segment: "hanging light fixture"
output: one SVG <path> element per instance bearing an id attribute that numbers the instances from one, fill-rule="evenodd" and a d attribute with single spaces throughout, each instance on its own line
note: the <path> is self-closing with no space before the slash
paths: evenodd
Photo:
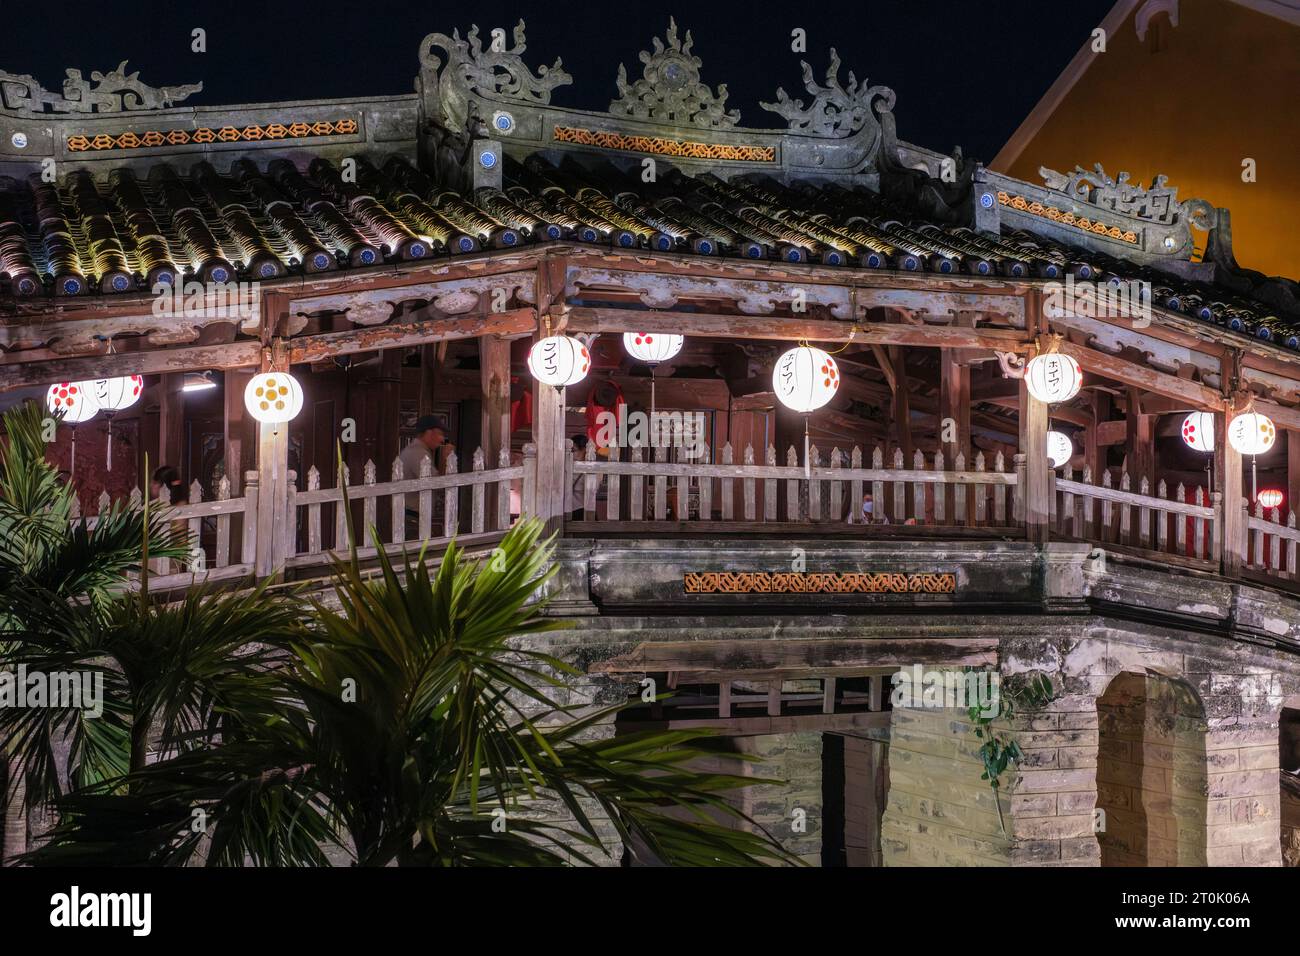
<path id="1" fill-rule="evenodd" d="M 1282 503 L 1284 499 L 1284 494 L 1280 489 L 1266 489 L 1260 490 L 1257 496 L 1257 501 L 1266 509 L 1271 509 L 1279 507 Z"/>
<path id="2" fill-rule="evenodd" d="M 1266 453 L 1276 442 L 1276 429 L 1274 423 L 1266 416 L 1256 412 L 1247 412 L 1234 417 L 1228 427 L 1228 439 L 1233 448 L 1243 455 L 1257 455 Z"/>
<path id="3" fill-rule="evenodd" d="M 658 363 L 668 360 L 680 353 L 685 339 L 683 335 L 649 332 L 625 332 L 623 336 L 623 344 L 626 352 L 632 357 L 650 366 L 651 389 L 650 418 L 653 428 L 656 417 L 655 371 Z"/>
<path id="4" fill-rule="evenodd" d="M 288 372 L 265 372 L 252 376 L 245 389 L 245 406 L 254 419 L 262 423 L 277 424 L 291 421 L 301 410 L 304 399 L 301 386 Z"/>
<path id="5" fill-rule="evenodd" d="M 1214 414 L 1207 412 L 1192 412 L 1184 418 L 1181 428 L 1181 436 L 1186 445 L 1196 451 L 1209 453 L 1214 450 L 1215 437 Z"/>
<path id="6" fill-rule="evenodd" d="M 141 398 L 144 385 L 143 378 L 140 374 L 87 381 L 83 384 L 90 389 L 100 407 L 105 413 L 108 420 L 106 447 L 106 470 L 111 472 L 113 444 L 112 421 L 116 412 L 129 408 Z"/>
<path id="7" fill-rule="evenodd" d="M 1052 463 L 1054 468 L 1059 468 L 1068 462 L 1073 455 L 1073 444 L 1071 439 L 1063 433 L 1056 431 L 1048 431 L 1047 436 L 1047 453 Z"/>
<path id="8" fill-rule="evenodd" d="M 62 413 L 62 421 L 72 427 L 70 453 L 69 475 L 75 475 L 76 429 L 77 424 L 93 419 L 100 409 L 93 392 L 86 382 L 62 382 L 50 386 L 47 392 L 46 401 L 47 409 L 52 413 Z"/>
<path id="9" fill-rule="evenodd" d="M 62 422 L 73 425 L 92 419 L 100 409 L 93 392 L 84 382 L 64 382 L 49 386 L 45 402 L 50 413 L 62 413 Z"/>
<path id="10" fill-rule="evenodd" d="M 101 409 L 109 413 L 121 411 L 134 405 L 142 395 L 144 384 L 142 375 L 130 375 L 112 378 L 94 380 L 84 383 L 91 388 Z"/>
<path id="11" fill-rule="evenodd" d="M 560 388 L 576 384 L 584 379 L 591 365 L 590 351 L 580 340 L 567 336 L 549 336 L 534 343 L 528 355 L 528 367 L 534 378 L 540 382 Z"/>
<path id="12" fill-rule="evenodd" d="M 626 352 L 636 360 L 653 365 L 674 358 L 681 350 L 684 343 L 684 335 L 649 332 L 625 332 L 623 336 L 623 344 Z"/>
<path id="13" fill-rule="evenodd" d="M 828 353 L 818 348 L 807 345 L 800 345 L 786 352 L 777 360 L 773 374 L 773 384 L 776 397 L 787 407 L 797 412 L 807 414 L 827 404 L 837 392 L 840 382 L 837 364 Z"/>
<path id="14" fill-rule="evenodd" d="M 1050 404 L 1068 401 L 1078 394 L 1082 381 L 1082 371 L 1077 361 L 1071 356 L 1057 352 L 1036 355 L 1026 365 L 1024 378 L 1029 392 L 1037 400 Z"/>
<path id="15" fill-rule="evenodd" d="M 805 476 L 811 476 L 810 446 L 808 414 L 827 404 L 835 395 L 840 385 L 840 378 L 835 360 L 825 351 L 806 344 L 802 344 L 786 352 L 777 361 L 772 375 L 775 395 L 786 407 L 805 415 L 804 461 Z"/>

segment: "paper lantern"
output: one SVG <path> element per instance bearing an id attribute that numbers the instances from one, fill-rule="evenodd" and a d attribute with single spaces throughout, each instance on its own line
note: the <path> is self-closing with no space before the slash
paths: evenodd
<path id="1" fill-rule="evenodd" d="M 1267 452 L 1276 441 L 1276 428 L 1270 418 L 1258 413 L 1250 412 L 1239 415 L 1232 420 L 1228 427 L 1228 439 L 1233 448 L 1243 455 L 1258 455 Z"/>
<path id="2" fill-rule="evenodd" d="M 629 355 L 639 361 L 652 364 L 669 360 L 680 352 L 684 342 L 684 336 L 680 335 L 651 332 L 628 332 L 623 334 L 624 348 Z"/>
<path id="3" fill-rule="evenodd" d="M 773 384 L 776 396 L 785 406 L 797 412 L 809 413 L 827 404 L 837 392 L 840 382 L 837 365 L 832 357 L 823 350 L 809 346 L 799 346 L 786 352 L 777 360 L 773 374 Z"/>
<path id="4" fill-rule="evenodd" d="M 1280 506 L 1284 500 L 1284 496 L 1282 491 L 1278 489 L 1263 489 L 1258 493 L 1257 500 L 1264 508 L 1269 509 L 1275 508 Z"/>
<path id="5" fill-rule="evenodd" d="M 1082 374 L 1079 364 L 1070 356 L 1060 353 L 1051 353 L 1037 355 L 1027 363 L 1025 379 L 1028 390 L 1033 397 L 1045 403 L 1058 403 L 1070 400 L 1078 393 L 1081 386 Z"/>
<path id="6" fill-rule="evenodd" d="M 528 365 L 533 377 L 544 384 L 562 387 L 573 385 L 584 379 L 590 367 L 590 354 L 587 348 L 580 340 L 566 336 L 551 336 L 540 340 L 533 345 L 528 356 Z"/>
<path id="7" fill-rule="evenodd" d="M 139 375 L 126 376 L 88 381 L 84 383 L 93 393 L 101 409 L 109 413 L 120 411 L 130 407 L 139 400 L 143 392 L 143 377 Z"/>
<path id="8" fill-rule="evenodd" d="M 301 386 L 288 372 L 267 372 L 253 375 L 245 389 L 245 406 L 254 419 L 262 423 L 275 424 L 291 421 L 302 409 L 304 398 Z"/>
<path id="9" fill-rule="evenodd" d="M 1201 452 L 1212 452 L 1214 448 L 1214 414 L 1205 412 L 1194 412 L 1187 415 L 1182 423 L 1181 432 L 1182 438 L 1188 447 Z"/>
<path id="10" fill-rule="evenodd" d="M 1059 468 L 1070 460 L 1073 454 L 1073 445 L 1071 439 L 1063 433 L 1050 430 L 1047 434 L 1047 453 L 1052 463 L 1054 468 Z"/>
<path id="11" fill-rule="evenodd" d="M 51 413 L 63 412 L 63 422 L 74 425 L 92 419 L 100 409 L 92 390 L 83 382 L 64 382 L 49 386 L 46 401 L 47 407 Z"/>

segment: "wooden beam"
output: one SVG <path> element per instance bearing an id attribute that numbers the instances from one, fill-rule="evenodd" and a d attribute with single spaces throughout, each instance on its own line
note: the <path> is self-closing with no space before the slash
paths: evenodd
<path id="1" fill-rule="evenodd" d="M 311 362 L 337 355 L 421 345 L 425 343 L 492 335 L 515 337 L 532 332 L 536 327 L 535 309 L 528 307 L 500 313 L 487 313 L 392 324 L 300 337 L 289 341 L 289 360 L 294 364 Z"/>
<path id="2" fill-rule="evenodd" d="M 1083 347 L 1063 340 L 1059 350 L 1075 358 L 1084 370 L 1108 377 L 1124 384 L 1189 402 L 1193 407 L 1210 410 L 1221 409 L 1224 401 L 1221 393 L 1206 386 L 1121 359 L 1101 351 Z"/>
<path id="3" fill-rule="evenodd" d="M 688 682 L 704 682 L 701 673 L 712 676 L 726 674 L 737 680 L 780 674 L 788 677 L 834 674 L 843 675 L 847 669 L 877 668 L 890 671 L 922 659 L 938 665 L 979 666 L 997 664 L 997 638 L 908 638 L 849 638 L 794 640 L 777 642 L 763 639 L 738 639 L 682 642 L 644 641 L 625 654 L 591 664 L 590 671 L 605 673 L 635 673 L 680 671 L 689 676 Z"/>
<path id="4" fill-rule="evenodd" d="M 202 370 L 256 366 L 260 358 L 259 344 L 250 340 L 223 345 L 200 346 L 59 359 L 0 365 L 0 391 L 55 382 L 90 380 L 127 374 L 160 374 Z"/>
<path id="5" fill-rule="evenodd" d="M 640 330 L 745 339 L 788 340 L 808 339 L 814 341 L 930 347 L 989 349 L 1001 351 L 1022 351 L 1028 348 L 1023 333 L 1011 330 L 961 328 L 948 326 L 881 323 L 854 324 L 844 321 L 653 310 L 589 307 L 568 307 L 568 331 L 609 333 Z"/>

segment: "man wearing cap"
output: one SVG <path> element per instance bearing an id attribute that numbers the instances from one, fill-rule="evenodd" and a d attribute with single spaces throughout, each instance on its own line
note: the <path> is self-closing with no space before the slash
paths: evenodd
<path id="1" fill-rule="evenodd" d="M 445 426 L 440 418 L 434 415 L 424 415 L 415 422 L 415 438 L 400 452 L 399 459 L 402 465 L 403 481 L 420 477 L 422 464 L 427 459 L 433 460 L 432 474 L 445 474 L 447 456 L 455 449 L 447 440 Z M 406 540 L 414 540 L 419 534 L 418 523 L 420 493 L 410 491 L 406 496 L 405 508 L 406 518 Z M 440 495 L 434 495 L 435 508 L 440 499 Z"/>

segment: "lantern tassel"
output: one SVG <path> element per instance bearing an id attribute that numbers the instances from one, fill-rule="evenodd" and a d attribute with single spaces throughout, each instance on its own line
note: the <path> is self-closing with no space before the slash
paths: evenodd
<path id="1" fill-rule="evenodd" d="M 70 483 L 75 481 L 75 463 L 76 441 L 77 428 L 74 424 L 72 427 L 71 450 L 70 458 L 69 479 Z"/>
<path id="2" fill-rule="evenodd" d="M 112 473 L 112 443 L 113 439 L 112 430 L 112 418 L 108 418 L 107 437 L 106 464 L 106 472 Z"/>
<path id="3" fill-rule="evenodd" d="M 805 477 L 811 479 L 811 464 L 809 454 L 810 448 L 809 425 L 807 416 L 805 416 L 804 456 L 805 468 Z"/>

